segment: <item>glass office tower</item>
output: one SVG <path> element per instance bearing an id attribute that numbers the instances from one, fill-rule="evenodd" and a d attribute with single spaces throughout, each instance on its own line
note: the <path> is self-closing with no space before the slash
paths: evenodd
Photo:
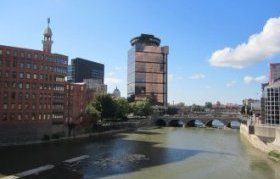
<path id="1" fill-rule="evenodd" d="M 162 106 L 167 107 L 167 59 L 169 48 L 166 46 L 160 47 L 160 39 L 148 34 L 141 34 L 141 36 L 133 38 L 130 42 L 132 46 L 128 53 L 128 75 L 127 80 L 128 84 L 127 89 L 128 97 L 132 100 L 140 100 L 146 98 L 151 99 L 153 105 L 158 105 Z"/>

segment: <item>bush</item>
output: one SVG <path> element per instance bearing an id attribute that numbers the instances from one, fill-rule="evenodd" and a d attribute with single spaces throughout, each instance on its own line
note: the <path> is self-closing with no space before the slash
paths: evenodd
<path id="1" fill-rule="evenodd" d="M 65 137 L 65 133 L 63 132 L 58 132 L 60 133 L 55 133 L 51 135 L 51 138 L 54 139 L 58 139 L 62 137 Z"/>
<path id="2" fill-rule="evenodd" d="M 49 141 L 50 140 L 50 136 L 46 134 L 44 134 L 42 138 L 43 141 Z"/>

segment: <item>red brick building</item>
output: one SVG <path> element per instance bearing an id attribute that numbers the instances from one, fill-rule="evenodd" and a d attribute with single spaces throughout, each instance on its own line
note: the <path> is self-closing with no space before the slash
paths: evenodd
<path id="1" fill-rule="evenodd" d="M 86 122 L 85 113 L 86 106 L 88 105 L 93 98 L 95 92 L 91 89 L 87 88 L 86 83 L 67 83 L 65 88 L 67 97 L 65 99 L 65 114 L 67 123 L 71 123 L 78 124 L 85 122 Z"/>
<path id="2" fill-rule="evenodd" d="M 68 57 L 64 55 L 51 53 L 52 37 L 52 33 L 49 24 L 44 31 L 43 51 L 37 50 L 0 45 L 0 126 L 5 124 L 24 123 L 47 123 L 52 125 L 57 124 L 63 124 L 65 119 L 64 113 L 65 83 L 65 79 L 67 72 Z"/>

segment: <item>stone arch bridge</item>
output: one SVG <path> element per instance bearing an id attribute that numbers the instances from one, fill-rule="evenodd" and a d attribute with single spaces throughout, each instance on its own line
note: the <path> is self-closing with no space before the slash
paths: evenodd
<path id="1" fill-rule="evenodd" d="M 242 119 L 238 116 L 221 116 L 217 117 L 211 116 L 203 116 L 187 117 L 181 116 L 183 117 L 175 116 L 177 117 L 164 116 L 162 117 L 156 117 L 152 119 L 154 124 L 162 126 L 175 126 L 182 125 L 190 127 L 195 127 L 195 121 L 197 120 L 201 122 L 207 127 L 212 127 L 212 122 L 215 120 L 217 120 L 224 124 L 224 126 L 231 128 L 231 122 L 236 121 L 241 123 L 242 121 Z"/>

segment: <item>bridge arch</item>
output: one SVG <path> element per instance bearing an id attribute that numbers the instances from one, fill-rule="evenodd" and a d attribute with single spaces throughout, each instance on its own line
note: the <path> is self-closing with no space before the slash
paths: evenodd
<path id="1" fill-rule="evenodd" d="M 232 120 L 228 122 L 226 126 L 229 128 L 239 128 L 241 123 L 240 120 L 236 119 L 234 120 Z M 233 122 L 240 124 L 236 126 L 236 125 L 233 127 L 232 123 L 235 123 Z"/>
<path id="2" fill-rule="evenodd" d="M 198 122 L 200 123 L 204 126 L 203 122 L 199 119 L 192 119 L 188 121 L 187 120 L 186 126 L 189 127 L 196 127 L 196 121 L 200 121 Z"/>
<path id="3" fill-rule="evenodd" d="M 222 126 L 225 126 L 224 122 L 222 120 L 216 119 L 211 119 L 207 121 L 206 120 L 205 126 L 208 127 L 214 127 L 213 124 L 214 121 L 218 121 L 222 124 L 224 125 Z"/>
<path id="4" fill-rule="evenodd" d="M 160 126 L 167 126 L 167 122 L 163 119 L 158 119 L 155 121 L 155 125 Z"/>
<path id="5" fill-rule="evenodd" d="M 183 120 L 179 119 L 172 119 L 174 120 L 170 120 L 168 124 L 168 126 L 176 127 L 180 127 L 185 126 L 185 122 Z"/>

